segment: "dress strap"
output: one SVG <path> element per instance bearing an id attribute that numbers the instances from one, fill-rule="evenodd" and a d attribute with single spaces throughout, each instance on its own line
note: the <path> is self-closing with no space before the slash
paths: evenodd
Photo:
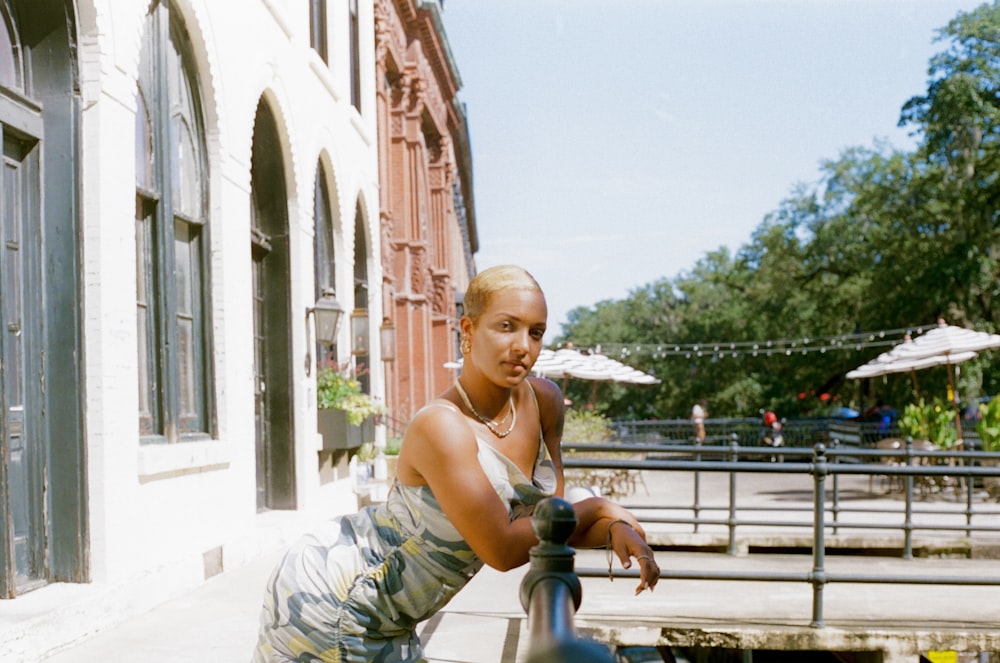
<path id="1" fill-rule="evenodd" d="M 533 385 L 530 380 L 526 380 L 533 400 L 535 405 L 539 423 L 539 451 L 536 457 L 540 460 L 545 457 L 547 450 L 544 437 L 544 431 L 542 425 L 542 415 L 536 392 Z"/>

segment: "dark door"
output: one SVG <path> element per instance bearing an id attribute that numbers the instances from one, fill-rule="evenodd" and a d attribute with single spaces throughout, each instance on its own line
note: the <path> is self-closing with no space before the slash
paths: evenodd
<path id="1" fill-rule="evenodd" d="M 10 521 L 7 534 L 13 563 L 14 593 L 21 593 L 44 583 L 48 575 L 45 566 L 46 543 L 43 510 L 44 503 L 43 476 L 44 447 L 37 425 L 37 402 L 30 398 L 26 375 L 37 374 L 27 362 L 27 349 L 37 340 L 34 322 L 40 317 L 39 309 L 26 307 L 39 285 L 30 277 L 37 259 L 39 223 L 38 190 L 38 142 L 3 131 L 3 172 L 0 199 L 0 337 L 0 394 L 2 398 L 1 430 L 6 454 Z M 35 320 L 26 319 L 25 314 L 34 316 Z"/>
<path id="2" fill-rule="evenodd" d="M 260 102 L 255 121 L 251 168 L 251 232 L 254 344 L 255 413 L 257 462 L 257 509 L 290 508 L 296 507 L 292 391 L 289 241 L 287 197 L 281 145 L 275 120 L 266 103 Z"/>

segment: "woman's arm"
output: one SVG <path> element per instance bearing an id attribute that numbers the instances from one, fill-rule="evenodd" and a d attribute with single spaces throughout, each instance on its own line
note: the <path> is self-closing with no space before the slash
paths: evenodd
<path id="1" fill-rule="evenodd" d="M 493 568 L 504 571 L 520 566 L 528 561 L 530 548 L 537 543 L 528 517 L 511 522 L 507 508 L 495 491 L 479 462 L 477 441 L 464 416 L 447 403 L 426 408 L 413 419 L 406 432 L 400 459 L 401 480 L 405 483 L 420 481 L 429 486 L 446 516 L 480 559 Z"/>
<path id="2" fill-rule="evenodd" d="M 647 588 L 653 590 L 659 578 L 659 570 L 652 548 L 647 544 L 645 532 L 634 515 L 622 507 L 603 498 L 593 497 L 574 503 L 574 510 L 577 517 L 578 525 L 568 544 L 575 547 L 601 548 L 606 547 L 614 551 L 624 568 L 631 568 L 631 559 L 635 557 L 640 563 L 640 583 L 635 590 L 637 594 Z"/>
<path id="3" fill-rule="evenodd" d="M 633 557 L 640 561 L 641 577 L 636 594 L 647 588 L 652 590 L 658 580 L 659 570 L 655 562 L 653 552 L 646 542 L 644 530 L 635 516 L 622 507 L 602 498 L 590 498 L 573 504 L 578 525 L 568 543 L 572 546 L 596 548 L 608 546 L 614 550 L 625 569 L 630 568 Z M 561 446 L 565 412 L 564 398 L 560 388 L 552 381 L 540 378 L 529 378 L 538 398 L 543 436 L 556 469 L 557 479 L 557 495 L 564 496 L 564 479 Z"/>

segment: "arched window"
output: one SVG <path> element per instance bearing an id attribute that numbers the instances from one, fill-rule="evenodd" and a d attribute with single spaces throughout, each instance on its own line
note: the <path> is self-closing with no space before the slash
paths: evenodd
<path id="1" fill-rule="evenodd" d="M 315 279 L 315 296 L 317 300 L 327 289 L 336 292 L 334 237 L 331 201 L 323 167 L 320 163 L 317 168 L 314 186 L 314 218 L 315 228 L 314 251 Z M 319 345 L 316 349 L 317 364 L 320 369 L 331 360 L 336 363 L 336 345 L 326 346 Z"/>
<path id="2" fill-rule="evenodd" d="M 137 305 L 139 349 L 139 425 L 145 441 L 174 441 L 209 436 L 213 431 L 209 310 L 206 165 L 203 123 L 194 63 L 188 47 L 189 41 L 178 13 L 169 1 L 155 0 L 147 17 L 141 53 L 136 108 L 136 193 Z"/>
<path id="3" fill-rule="evenodd" d="M 7 11 L 4 3 L 0 3 L 0 85 L 14 90 L 23 91 L 23 75 L 21 63 L 21 54 L 20 47 L 16 39 L 16 33 L 11 17 Z"/>

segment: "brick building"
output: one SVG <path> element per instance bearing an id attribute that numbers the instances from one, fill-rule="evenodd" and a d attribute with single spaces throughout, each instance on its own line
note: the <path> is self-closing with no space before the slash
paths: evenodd
<path id="1" fill-rule="evenodd" d="M 404 421 L 454 379 L 454 371 L 444 366 L 457 358 L 457 325 L 462 295 L 475 271 L 473 255 L 478 248 L 472 190 L 472 165 L 464 106 L 456 99 L 461 80 L 442 27 L 440 2 L 424 0 L 377 0 L 375 7 L 375 52 L 383 274 L 382 307 L 395 333 L 394 361 L 387 362 L 386 377 L 389 410 Z"/>

